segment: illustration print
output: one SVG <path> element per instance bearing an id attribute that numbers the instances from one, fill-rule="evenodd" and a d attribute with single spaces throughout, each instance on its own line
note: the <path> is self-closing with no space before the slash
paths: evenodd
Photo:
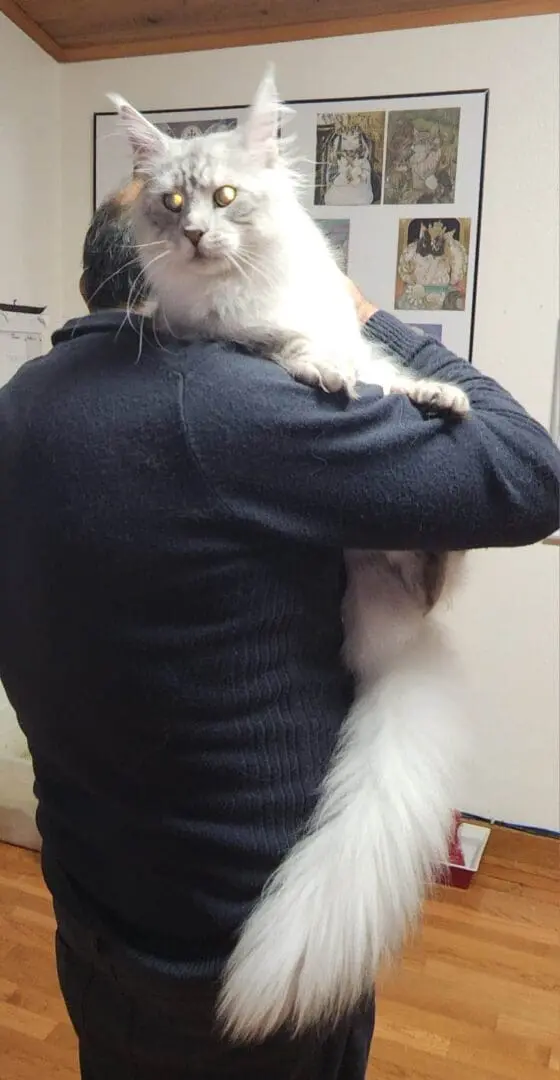
<path id="1" fill-rule="evenodd" d="M 350 226 L 349 220 L 345 219 L 327 219 L 315 218 L 316 223 L 323 232 L 329 241 L 334 254 L 341 269 L 346 275 L 348 272 L 348 257 Z"/>
<path id="2" fill-rule="evenodd" d="M 186 139 L 214 133 L 221 131 L 229 131 L 235 129 L 237 125 L 237 118 L 228 118 L 218 119 L 209 119 L 182 121 L 158 122 L 156 126 L 165 133 L 177 138 L 181 138 Z"/>
<path id="3" fill-rule="evenodd" d="M 402 310 L 426 310 L 465 311 L 471 219 L 405 219 L 400 221 L 397 261 L 397 276 L 395 298 L 395 308 Z"/>
<path id="4" fill-rule="evenodd" d="M 320 113 L 317 122 L 316 150 L 315 205 L 336 206 L 361 206 L 379 204 L 381 196 L 381 183 L 386 112 L 373 111 L 356 113 Z"/>
<path id="5" fill-rule="evenodd" d="M 388 117 L 387 146 L 385 171 L 384 204 L 452 204 L 455 200 L 455 190 L 461 108 L 391 111 Z"/>

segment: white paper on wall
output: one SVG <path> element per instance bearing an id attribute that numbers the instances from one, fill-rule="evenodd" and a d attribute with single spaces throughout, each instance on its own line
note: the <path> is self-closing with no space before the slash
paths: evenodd
<path id="1" fill-rule="evenodd" d="M 39 357 L 44 351 L 44 337 L 47 323 L 44 314 L 38 314 L 26 312 L 0 310 L 0 385 L 4 385 L 26 361 Z"/>

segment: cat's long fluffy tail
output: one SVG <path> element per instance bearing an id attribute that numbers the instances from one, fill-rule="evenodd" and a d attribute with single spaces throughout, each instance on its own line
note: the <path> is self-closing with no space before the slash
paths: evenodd
<path id="1" fill-rule="evenodd" d="M 247 922 L 228 964 L 219 1005 L 219 1018 L 233 1039 L 261 1041 L 284 1023 L 299 1031 L 321 1022 L 333 1023 L 371 992 L 380 961 L 398 950 L 409 927 L 416 919 L 434 868 L 445 861 L 453 800 L 454 765 L 460 745 L 459 727 L 454 720 L 457 702 L 456 672 L 430 619 L 416 642 L 409 646 L 396 665 L 370 689 L 362 687 L 347 720 L 341 742 L 308 833 L 287 855 Z"/>

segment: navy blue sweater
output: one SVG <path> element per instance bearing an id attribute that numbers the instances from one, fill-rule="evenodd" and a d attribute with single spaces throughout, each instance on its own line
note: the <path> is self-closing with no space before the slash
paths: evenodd
<path id="1" fill-rule="evenodd" d="M 464 423 L 425 417 L 406 399 L 368 388 L 352 404 L 296 385 L 279 367 L 218 344 L 157 346 L 147 331 L 140 357 L 138 333 L 116 312 L 83 318 L 57 333 L 51 354 L 24 367 L 0 393 L 0 674 L 28 738 L 36 772 L 45 877 L 59 904 L 147 958 L 178 964 L 188 974 L 215 974 L 230 949 L 235 932 L 312 809 L 352 692 L 340 660 L 343 547 L 453 549 L 530 544 L 554 530 L 559 520 L 559 456 L 544 430 L 492 380 L 383 313 L 374 316 L 369 328 L 419 374 L 453 381 L 469 393 L 474 412 Z"/>

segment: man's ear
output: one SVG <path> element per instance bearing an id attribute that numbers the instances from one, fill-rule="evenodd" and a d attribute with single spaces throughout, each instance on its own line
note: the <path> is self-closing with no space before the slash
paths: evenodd
<path id="1" fill-rule="evenodd" d="M 80 277 L 79 284 L 79 289 L 81 297 L 89 311 L 88 298 L 85 289 L 85 271 L 83 271 Z"/>

